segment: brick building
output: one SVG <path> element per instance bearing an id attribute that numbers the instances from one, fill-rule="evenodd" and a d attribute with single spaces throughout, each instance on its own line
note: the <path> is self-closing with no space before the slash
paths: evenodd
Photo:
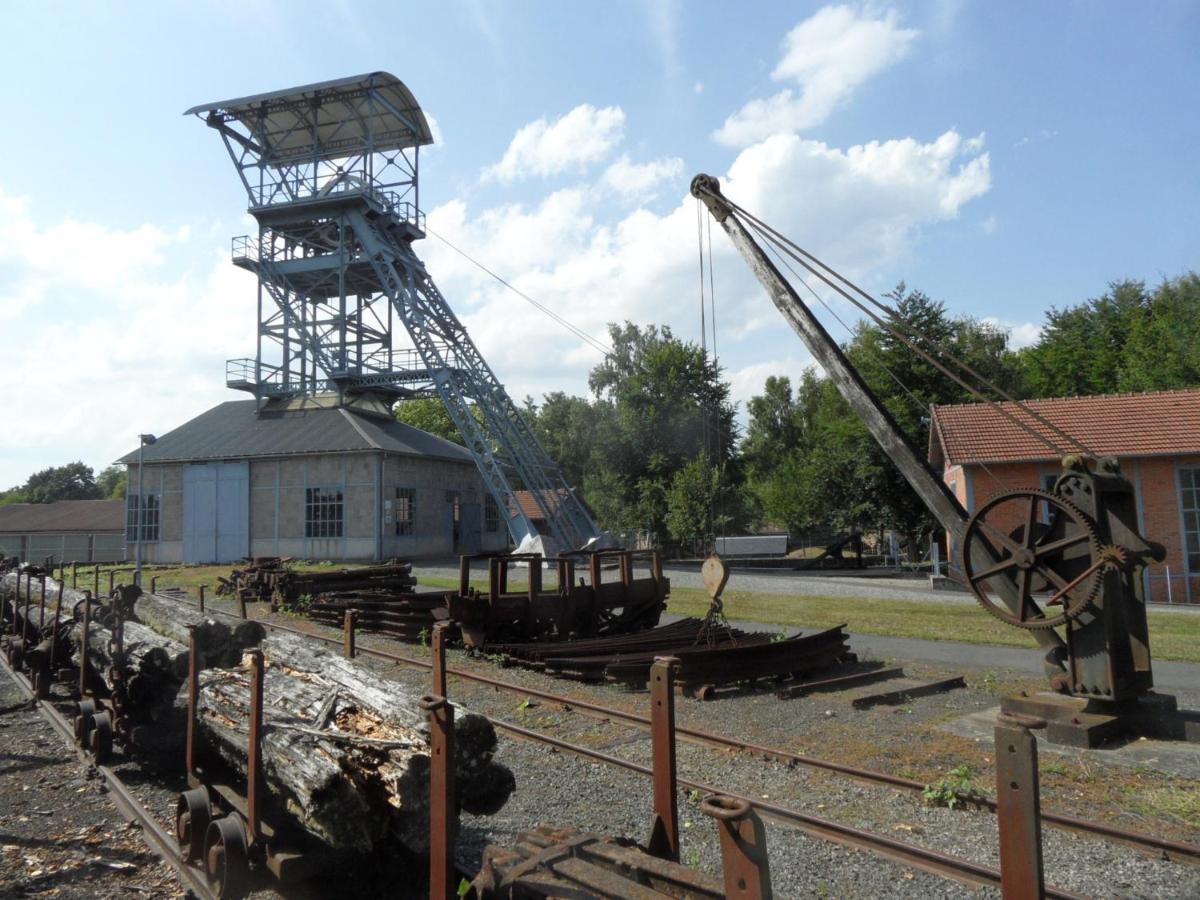
<path id="1" fill-rule="evenodd" d="M 1138 528 L 1144 536 L 1167 546 L 1165 563 L 1146 567 L 1147 596 L 1156 602 L 1200 603 L 1200 393 L 1199 389 L 1146 393 L 1032 400 L 1025 405 L 1098 456 L 1117 457 L 1124 475 L 1133 485 L 1137 502 Z M 1061 454 L 989 404 L 933 406 L 928 459 L 968 511 L 974 512 L 991 495 L 1008 489 L 1050 488 L 1061 471 Z M 1007 403 L 1000 404 L 1028 424 L 1028 428 L 1060 447 L 1063 439 Z M 958 560 L 958 548 L 951 548 L 951 559 Z"/>
<path id="2" fill-rule="evenodd" d="M 464 447 L 396 421 L 385 406 L 350 408 L 318 396 L 260 409 L 254 400 L 224 402 L 145 446 L 142 515 L 143 559 L 156 563 L 227 563 L 248 556 L 280 556 L 310 559 L 359 560 L 430 557 L 506 549 L 509 544 L 508 528 L 484 485 L 471 455 Z M 119 461 L 128 466 L 127 543 L 132 555 L 137 532 L 139 476 L 136 450 Z"/>

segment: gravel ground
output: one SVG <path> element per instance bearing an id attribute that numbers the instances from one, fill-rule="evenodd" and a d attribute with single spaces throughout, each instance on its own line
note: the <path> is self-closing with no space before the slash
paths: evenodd
<path id="1" fill-rule="evenodd" d="M 876 686 L 781 703 L 770 693 L 725 692 L 710 704 L 681 699 L 677 707 L 680 722 L 747 740 L 928 781 L 967 760 L 976 768 L 978 787 L 988 789 L 990 745 L 941 732 L 941 722 L 995 705 L 998 697 L 1041 682 L 1020 673 L 988 672 L 969 676 L 969 689 L 868 711 L 852 710 L 850 697 L 887 688 Z M 928 807 L 913 793 L 861 783 L 803 767 L 796 768 L 680 742 L 680 776 L 760 797 L 814 815 L 992 865 L 998 864 L 995 819 L 991 813 Z M 459 863 L 473 872 L 487 843 L 511 844 L 519 833 L 541 823 L 646 839 L 651 816 L 649 782 L 641 776 L 502 735 L 497 757 L 517 773 L 518 789 L 502 812 L 492 817 L 463 816 Z M 968 886 L 809 836 L 788 825 L 766 822 L 774 886 L 779 895 L 825 897 L 990 896 L 998 892 Z M 1150 859 L 1124 846 L 1046 829 L 1044 834 L 1048 879 L 1053 885 L 1090 895 L 1132 897 L 1200 897 L 1200 869 Z M 1176 820 L 1147 807 L 1147 790 L 1197 793 L 1198 783 L 1158 778 L 1152 773 L 1114 775 L 1088 762 L 1050 765 L 1043 757 L 1044 803 L 1049 807 L 1195 842 L 1200 838 L 1200 821 L 1185 810 Z M 448 693 L 461 706 L 644 764 L 649 762 L 650 743 L 642 731 L 484 687 L 452 676 Z M 420 896 L 411 873 L 424 870 L 418 862 L 391 859 L 339 866 L 330 878 L 285 896 Z M 451 650 L 451 665 L 575 698 L 645 712 L 648 695 L 609 686 L 582 685 L 516 669 L 501 669 Z M 697 810 L 698 796 L 681 791 L 682 861 L 715 875 L 721 871 L 715 826 Z M 142 772 L 135 762 L 118 760 L 117 769 L 147 806 L 169 823 L 180 779 Z M 428 691 L 429 672 L 360 656 L 360 661 L 395 679 Z M 363 634 L 359 644 L 427 658 L 429 651 Z M 908 674 L 921 679 L 958 674 L 941 666 L 906 663 Z M 54 853 L 69 854 L 72 824 L 64 818 Z M 12 837 L 0 834 L 0 871 L 7 879 Z M 14 778 L 0 778 L 0 808 L 7 814 Z M 41 751 L 52 760 L 65 758 L 56 734 L 48 732 L 53 743 Z M 0 727 L 0 748 L 11 758 L 8 735 L 22 729 Z M 1196 708 L 1200 690 L 1180 695 L 1181 705 Z M 94 882 L 104 890 L 117 890 L 110 871 Z M 88 888 L 78 896 L 131 896 L 129 891 L 107 894 Z M 288 625 L 318 628 L 293 617 L 280 617 Z M 0 819 L 0 832 L 14 831 L 7 815 Z M 150 857 L 145 871 L 164 867 Z M 0 695 L 0 711 L 13 704 Z M 265 890 L 258 898 L 280 896 Z M 55 809 L 41 800 L 37 808 Z"/>
<path id="2" fill-rule="evenodd" d="M 966 713 L 996 702 L 986 691 L 970 689 L 861 712 L 850 708 L 850 697 L 880 689 L 871 687 L 783 703 L 768 693 L 731 696 L 709 703 L 679 701 L 679 721 L 722 734 L 889 771 L 895 769 L 863 746 L 916 740 L 916 754 L 929 759 L 930 771 L 944 771 L 961 761 L 965 741 L 914 724 Z M 781 805 L 998 867 L 996 819 L 990 812 L 928 807 L 913 793 L 855 782 L 819 771 L 797 768 L 680 742 L 678 750 L 680 776 L 775 801 Z M 465 822 L 459 862 L 471 868 L 488 841 L 510 842 L 515 834 L 536 824 L 569 825 L 644 839 L 650 818 L 649 784 L 644 777 L 503 736 L 497 756 L 518 773 L 518 790 L 500 815 Z M 979 895 L 982 891 L 809 837 L 789 826 L 768 822 L 768 839 L 775 887 L 786 895 L 860 897 Z M 1053 885 L 1092 896 L 1187 898 L 1200 896 L 1200 868 L 1152 859 L 1127 847 L 1047 828 L 1044 833 L 1046 870 Z M 451 696 L 466 707 L 645 765 L 650 763 L 650 742 L 641 730 L 523 701 L 517 696 L 451 677 Z M 451 650 L 450 663 L 558 694 L 646 711 L 646 694 L 551 679 L 526 670 L 497 670 Z M 682 859 L 709 872 L 720 872 L 715 830 L 695 806 L 699 798 L 683 791 L 680 804 L 684 830 Z M 843 745 L 847 755 L 836 757 L 810 736 L 840 729 L 858 738 Z M 427 672 L 373 661 L 391 677 L 419 686 L 428 684 Z M 1132 814 L 1124 820 L 1130 829 L 1149 830 Z M 1064 807 L 1059 797 L 1047 790 L 1046 806 Z M 1194 828 L 1172 835 L 1194 841 L 1200 836 Z M 386 647 L 390 642 L 367 637 L 361 643 Z M 914 676 L 935 676 L 934 670 L 913 670 Z M 987 774 L 979 775 L 979 786 L 987 790 Z M 986 756 L 991 747 L 969 748 Z"/>
<path id="3" fill-rule="evenodd" d="M 173 870 L 144 844 L 139 827 L 124 820 L 106 795 L 106 788 L 98 773 L 78 761 L 49 723 L 28 703 L 8 674 L 0 674 L 0 897 L 111 898 L 145 897 L 158 898 L 182 897 L 184 893 Z"/>

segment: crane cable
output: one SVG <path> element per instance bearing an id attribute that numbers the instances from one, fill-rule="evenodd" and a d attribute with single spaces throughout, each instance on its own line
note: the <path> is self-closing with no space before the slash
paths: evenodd
<path id="1" fill-rule="evenodd" d="M 767 247 L 781 264 L 847 332 L 853 338 L 854 330 L 845 321 L 805 279 L 799 275 L 773 243 L 768 243 Z M 904 393 L 920 416 L 924 417 L 927 407 L 913 392 L 910 388 L 884 361 L 880 355 L 868 347 L 866 351 L 874 363 L 879 366 L 896 384 Z M 985 462 L 978 463 L 983 471 L 999 485 L 1003 487 L 1005 483 L 991 470 Z"/>
<path id="2" fill-rule="evenodd" d="M 1035 439 L 1061 454 L 1064 448 L 1030 426 L 998 402 L 951 371 L 900 329 L 905 328 L 950 361 L 1065 441 L 1067 450 L 1077 448 L 1093 456 L 1097 455 L 1081 440 L 1066 433 L 1022 402 L 1014 398 L 957 357 L 935 339 L 924 334 L 907 322 L 892 309 L 879 301 L 764 222 L 724 196 L 715 194 L 702 188 L 706 194 L 720 200 L 746 220 L 761 238 L 778 246 L 807 270 L 973 396 L 990 405 Z M 888 316 L 888 322 L 851 295 L 835 279 L 847 285 Z M 814 267 L 814 263 L 827 271 L 828 275 Z"/>

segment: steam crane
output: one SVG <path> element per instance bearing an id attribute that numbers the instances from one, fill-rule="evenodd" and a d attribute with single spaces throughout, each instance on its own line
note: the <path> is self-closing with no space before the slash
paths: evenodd
<path id="1" fill-rule="evenodd" d="M 701 173 L 692 180 L 691 190 L 722 227 L 781 312 L 848 403 L 961 551 L 961 568 L 970 589 L 983 608 L 1003 622 L 1028 631 L 1041 648 L 1052 692 L 1003 700 L 1003 710 L 1047 719 L 1049 740 L 1080 746 L 1095 746 L 1117 735 L 1139 735 L 1200 741 L 1200 716 L 1177 711 L 1175 697 L 1154 693 L 1142 571 L 1150 561 L 1163 561 L 1165 549 L 1137 533 L 1134 490 L 1114 459 L 1095 459 L 1076 441 L 1021 404 L 996 407 L 1027 431 L 1064 450 L 1062 472 L 1050 490 L 1017 490 L 996 494 L 970 514 L 929 467 L 861 376 L 754 237 L 756 233 L 786 264 L 785 255 L 862 309 L 864 299 L 886 311 L 880 322 L 926 359 L 980 396 L 984 395 L 946 367 L 941 349 L 930 351 L 903 333 L 908 325 L 848 280 L 722 194 L 718 179 Z M 996 389 L 966 365 L 950 360 L 977 381 Z"/>

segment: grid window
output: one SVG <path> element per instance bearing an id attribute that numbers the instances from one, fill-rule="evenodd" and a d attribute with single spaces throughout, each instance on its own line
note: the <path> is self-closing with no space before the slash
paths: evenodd
<path id="1" fill-rule="evenodd" d="M 159 534 L 161 495 L 157 493 L 145 493 L 144 498 L 144 504 L 141 509 L 142 542 L 155 542 L 159 540 Z M 139 498 L 138 494 L 127 494 L 127 526 L 126 537 L 127 541 L 137 541 L 138 537 L 139 509 L 138 502 Z"/>
<path id="2" fill-rule="evenodd" d="M 414 534 L 416 488 L 398 487 L 395 489 L 394 514 L 395 534 L 399 536 L 404 535 L 410 535 Z"/>
<path id="3" fill-rule="evenodd" d="M 1179 471 L 1181 497 L 1180 501 L 1183 519 L 1184 539 L 1184 546 L 1187 562 L 1187 572 L 1192 573 L 1200 573 L 1200 468 L 1186 468 Z"/>
<path id="4" fill-rule="evenodd" d="M 316 487 L 306 489 L 306 538 L 326 538 L 343 536 L 343 495 L 340 488 Z"/>
<path id="5" fill-rule="evenodd" d="M 488 493 L 485 497 L 484 517 L 485 531 L 489 533 L 494 533 L 498 531 L 500 519 L 498 506 L 492 496 Z"/>

